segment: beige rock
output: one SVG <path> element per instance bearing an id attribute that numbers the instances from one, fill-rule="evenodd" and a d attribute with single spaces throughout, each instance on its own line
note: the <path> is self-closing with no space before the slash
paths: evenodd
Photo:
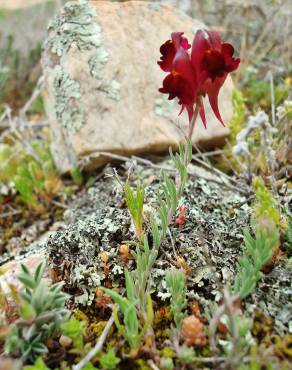
<path id="1" fill-rule="evenodd" d="M 0 285 L 2 290 L 5 294 L 9 294 L 11 285 L 15 286 L 17 289 L 20 288 L 21 284 L 16 278 L 21 271 L 21 264 L 24 264 L 30 271 L 34 271 L 39 263 L 45 260 L 44 252 L 42 251 L 41 253 L 37 253 L 33 254 L 21 259 L 16 259 L 6 263 L 1 266 L 0 273 Z"/>
<path id="2" fill-rule="evenodd" d="M 92 155 L 89 166 L 99 165 L 108 160 L 97 153 L 103 151 L 128 155 L 130 154 L 153 153 L 166 151 L 169 146 L 176 147 L 181 137 L 181 130 L 176 127 L 177 123 L 186 130 L 188 119 L 184 114 L 178 117 L 179 107 L 176 101 L 168 102 L 166 96 L 157 92 L 166 74 L 161 71 L 156 62 L 160 56 L 159 47 L 168 39 L 172 31 L 184 31 L 190 40 L 198 28 L 205 27 L 202 23 L 187 16 L 170 5 L 139 1 L 122 2 L 92 1 L 88 4 L 82 0 L 68 3 L 59 18 L 52 22 L 43 57 L 43 65 L 46 84 L 45 103 L 54 137 L 52 148 L 57 165 L 62 172 L 68 171 L 86 156 Z M 212 113 L 209 105 L 206 101 L 207 130 L 198 120 L 193 137 L 193 142 L 204 148 L 221 145 L 229 133 L 228 128 L 223 128 Z M 231 96 L 233 87 L 232 81 L 229 77 L 221 91 L 219 99 L 223 119 L 227 124 L 232 116 Z"/>

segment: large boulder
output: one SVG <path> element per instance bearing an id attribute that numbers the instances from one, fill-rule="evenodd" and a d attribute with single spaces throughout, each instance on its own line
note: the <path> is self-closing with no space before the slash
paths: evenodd
<path id="1" fill-rule="evenodd" d="M 160 58 L 159 46 L 168 39 L 172 31 L 183 31 L 191 39 L 198 28 L 205 27 L 202 23 L 189 17 L 171 5 L 142 1 L 117 2 L 80 0 L 67 3 L 60 14 L 49 24 L 49 35 L 44 47 L 43 62 L 46 89 L 45 96 L 45 104 L 53 133 L 53 144 L 52 148 L 56 163 L 62 173 L 75 167 L 82 158 L 90 156 L 89 166 L 100 165 L 108 159 L 97 152 L 109 152 L 123 154 L 155 153 L 167 150 L 169 146 L 175 147 L 181 138 L 181 131 L 177 126 L 177 122 L 184 128 L 188 121 L 186 115 L 178 116 L 179 107 L 175 101 L 169 102 L 166 97 L 158 92 L 165 74 L 161 71 L 156 62 Z M 212 113 L 206 101 L 208 128 L 205 130 L 201 122 L 196 123 L 193 142 L 204 148 L 222 144 L 229 133 L 228 129 L 221 126 Z M 223 119 L 227 124 L 232 115 L 231 97 L 233 85 L 229 77 L 219 96 Z"/>

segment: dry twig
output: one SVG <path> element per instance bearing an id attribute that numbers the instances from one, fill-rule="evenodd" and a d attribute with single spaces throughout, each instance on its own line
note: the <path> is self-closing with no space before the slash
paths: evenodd
<path id="1" fill-rule="evenodd" d="M 91 360 L 102 348 L 108 334 L 114 322 L 114 319 L 113 314 L 108 321 L 107 324 L 104 329 L 96 344 L 92 349 L 78 364 L 73 366 L 72 369 L 75 370 L 81 370 L 87 363 L 91 361 Z"/>
<path id="2" fill-rule="evenodd" d="M 79 167 L 84 168 L 89 161 L 93 158 L 97 158 L 102 156 L 112 158 L 120 161 L 127 162 L 131 160 L 135 160 L 136 161 L 152 168 L 155 168 L 159 170 L 164 170 L 170 172 L 175 172 L 175 168 L 168 166 L 157 165 L 148 159 L 146 159 L 136 156 L 129 157 L 113 153 L 107 152 L 96 152 L 98 153 L 93 153 L 87 156 L 82 158 L 79 163 Z M 232 191 L 245 195 L 249 195 L 250 193 L 249 189 L 244 189 L 238 186 L 238 182 L 234 186 L 227 181 L 222 181 L 222 179 L 218 180 L 213 177 L 209 177 L 205 176 L 201 173 L 199 174 L 188 169 L 188 174 L 193 177 L 197 178 L 201 178 L 207 181 L 210 181 L 226 188 Z M 213 167 L 209 167 L 209 172 L 213 172 L 210 169 L 215 167 Z M 196 161 L 199 159 L 195 157 Z M 220 173 L 222 172 L 218 170 Z"/>

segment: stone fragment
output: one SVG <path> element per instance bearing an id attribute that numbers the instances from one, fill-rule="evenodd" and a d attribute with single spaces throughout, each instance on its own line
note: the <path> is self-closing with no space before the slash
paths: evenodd
<path id="1" fill-rule="evenodd" d="M 172 31 L 184 31 L 190 40 L 199 28 L 205 27 L 202 23 L 189 17 L 171 5 L 144 1 L 115 2 L 78 0 L 66 3 L 60 15 L 51 21 L 43 55 L 43 65 L 46 89 L 45 96 L 45 104 L 53 133 L 53 153 L 58 168 L 64 173 L 76 166 L 85 157 L 91 156 L 87 166 L 98 166 L 110 160 L 97 152 L 108 152 L 126 155 L 163 152 L 168 150 L 169 146 L 176 147 L 182 136 L 178 123 L 185 130 L 188 120 L 185 114 L 178 117 L 179 107 L 176 101 L 169 102 L 158 90 L 165 75 L 156 63 L 160 56 L 159 48 L 170 36 Z M 230 130 L 222 126 L 214 116 L 206 101 L 207 130 L 198 119 L 192 140 L 201 147 L 207 148 L 223 144 Z M 228 78 L 219 98 L 223 119 L 227 125 L 232 116 L 232 106 L 231 97 L 233 86 L 231 78 Z"/>
<path id="2" fill-rule="evenodd" d="M 30 271 L 34 271 L 40 262 L 45 260 L 44 252 L 30 255 L 22 259 L 16 259 L 6 263 L 0 267 L 0 284 L 1 288 L 5 294 L 9 294 L 10 290 L 10 284 L 20 289 L 21 283 L 17 280 L 17 276 L 21 271 L 21 264 L 24 264 Z"/>

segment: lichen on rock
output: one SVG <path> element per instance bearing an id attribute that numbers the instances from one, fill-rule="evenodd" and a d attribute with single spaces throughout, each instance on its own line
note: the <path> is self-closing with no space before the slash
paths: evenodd
<path id="1" fill-rule="evenodd" d="M 98 80 L 103 80 L 99 86 L 98 90 L 103 92 L 110 98 L 117 101 L 120 100 L 120 92 L 121 84 L 116 80 L 104 80 L 103 74 L 103 70 L 105 65 L 109 59 L 109 55 L 107 51 L 104 47 L 100 46 L 97 49 L 90 59 L 88 63 L 89 63 L 90 71 L 91 75 Z"/>
<path id="2" fill-rule="evenodd" d="M 90 71 L 92 76 L 99 80 L 103 79 L 102 78 L 102 72 L 105 64 L 108 62 L 109 56 L 108 52 L 102 47 L 99 47 L 89 60 Z"/>
<path id="3" fill-rule="evenodd" d="M 157 12 L 161 10 L 161 4 L 156 2 L 150 2 L 148 5 L 149 9 L 154 11 L 158 11 Z"/>
<path id="4" fill-rule="evenodd" d="M 104 82 L 100 87 L 99 90 L 100 90 L 106 93 L 108 97 L 112 99 L 117 101 L 120 100 L 120 90 L 121 86 L 119 82 L 115 80 L 111 80 L 111 81 Z"/>
<path id="5" fill-rule="evenodd" d="M 48 41 L 48 46 L 52 53 L 61 57 L 67 53 L 72 45 L 76 45 L 80 52 L 87 50 L 92 51 L 91 55 L 88 60 L 88 63 L 91 75 L 98 80 L 102 80 L 99 90 L 104 92 L 111 99 L 116 100 L 120 100 L 120 83 L 115 80 L 104 80 L 103 70 L 109 59 L 109 52 L 102 46 L 101 37 L 101 28 L 96 19 L 96 10 L 86 0 L 70 1 L 63 8 L 62 13 L 54 18 L 50 23 L 48 28 L 52 32 Z M 75 132 L 79 130 L 84 122 L 82 118 L 82 112 L 75 110 L 73 114 L 75 118 L 75 122 L 79 120 L 80 125 L 74 125 Z M 62 116 L 69 119 L 73 112 L 64 110 Z M 65 127 L 69 128 L 69 126 L 63 119 L 62 122 Z M 75 99 L 80 99 L 80 96 L 75 96 Z"/>
<path id="6" fill-rule="evenodd" d="M 44 68 L 45 88 L 44 102 L 50 123 L 56 139 L 53 151 L 56 165 L 60 173 L 66 173 L 74 168 L 79 160 L 85 163 L 87 169 L 95 169 L 111 159 L 93 154 L 102 151 L 113 151 L 122 155 L 134 154 L 163 152 L 170 146 L 175 147 L 181 138 L 181 132 L 174 127 L 172 123 L 177 122 L 177 109 L 163 97 L 155 100 L 159 96 L 154 94 L 162 77 L 161 71 L 153 60 L 153 56 L 159 52 L 159 46 L 169 32 L 170 23 L 174 29 L 183 29 L 189 38 L 192 33 L 192 26 L 199 22 L 189 17 L 183 21 L 176 13 L 173 7 L 169 5 L 135 1 L 127 2 L 93 1 L 88 2 L 75 0 L 66 3 L 65 7 L 50 25 L 49 32 L 42 59 Z M 60 88 L 53 82 L 53 72 L 56 65 L 60 65 L 73 81 L 80 83 L 80 97 L 74 97 L 67 110 L 60 110 L 64 123 L 60 124 L 60 118 L 56 119 L 55 104 L 55 89 Z M 213 114 L 209 104 L 206 104 L 206 118 L 209 123 L 208 131 L 201 125 L 196 125 L 193 142 L 203 148 L 221 147 L 229 133 L 229 129 L 220 125 Z M 220 94 L 220 103 L 224 104 L 223 120 L 227 123 L 232 115 L 232 105 L 229 100 L 233 87 L 232 80 L 228 79 Z M 147 47 L 148 52 L 141 57 L 141 39 Z M 73 130 L 70 130 L 70 118 L 75 117 Z M 149 25 L 153 25 L 153 32 L 147 32 Z M 182 119 L 186 121 L 185 111 Z M 74 112 L 70 112 L 73 104 Z M 78 107 L 83 108 L 78 113 Z M 129 116 L 129 106 L 132 112 Z"/>
<path id="7" fill-rule="evenodd" d="M 61 15 L 57 15 L 49 24 L 48 29 L 54 33 L 49 40 L 51 51 L 61 57 L 70 47 L 74 42 L 80 51 L 84 50 L 99 47 L 101 43 L 101 28 L 94 19 L 96 13 L 94 8 L 85 0 L 80 0 L 76 1 L 70 1 L 64 5 Z"/>
<path id="8" fill-rule="evenodd" d="M 76 132 L 83 126 L 85 119 L 85 115 L 83 111 L 79 100 L 81 96 L 80 90 L 80 86 L 79 82 L 71 79 L 68 73 L 59 65 L 56 65 L 53 71 L 54 75 L 54 84 L 55 106 L 55 112 L 57 120 L 62 124 L 62 126 L 72 132 Z"/>
<path id="9" fill-rule="evenodd" d="M 158 97 L 157 97 L 155 101 L 155 113 L 160 116 L 167 118 L 170 118 L 175 111 L 177 111 L 177 103 L 173 100 L 171 100 L 171 101 L 167 99 L 166 95 L 162 95 Z"/>

